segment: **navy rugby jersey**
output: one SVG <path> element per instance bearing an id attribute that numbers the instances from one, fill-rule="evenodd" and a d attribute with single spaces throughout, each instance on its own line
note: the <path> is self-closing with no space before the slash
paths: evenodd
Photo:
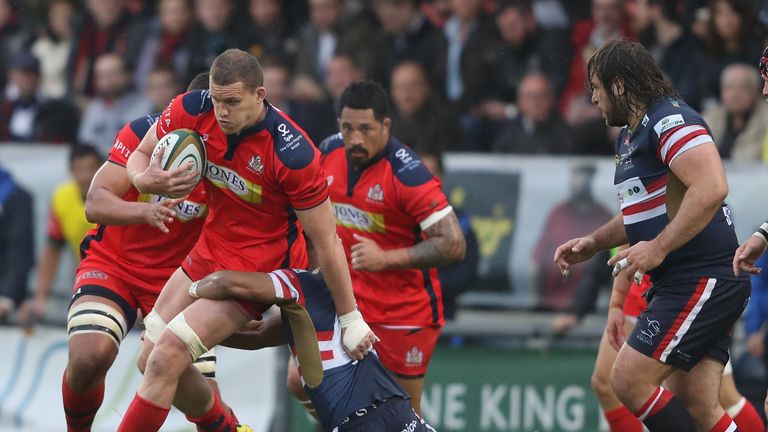
<path id="1" fill-rule="evenodd" d="M 699 114 L 679 99 L 666 98 L 652 104 L 635 131 L 630 134 L 627 127 L 623 128 L 616 142 L 616 166 L 614 182 L 617 192 L 626 231 L 630 244 L 654 239 L 669 222 L 666 203 L 668 179 L 675 159 L 686 151 L 700 145 L 713 142 L 709 128 Z M 724 202 L 704 229 L 687 243 L 669 254 L 659 267 L 649 272 L 652 279 L 657 280 L 663 276 L 691 275 L 698 277 L 707 276 L 734 279 L 732 268 L 733 253 L 739 246 L 730 215 L 730 210 Z"/>
<path id="2" fill-rule="evenodd" d="M 316 331 L 324 372 L 323 380 L 317 388 L 304 387 L 314 405 L 323 428 L 329 430 L 337 425 L 356 410 L 367 407 L 378 401 L 394 397 L 408 399 L 407 395 L 387 372 L 374 352 L 359 361 L 352 360 L 343 349 L 341 337 L 341 329 L 334 304 L 322 274 L 303 271 L 282 269 L 270 273 L 277 289 L 298 292 L 298 303 L 304 306 L 310 316 Z M 301 370 L 301 366 L 298 362 L 292 333 L 287 319 L 283 318 L 283 322 L 294 359 Z"/>

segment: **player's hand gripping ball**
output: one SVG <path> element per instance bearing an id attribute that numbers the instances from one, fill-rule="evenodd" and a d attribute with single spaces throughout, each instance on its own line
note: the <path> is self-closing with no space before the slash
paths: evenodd
<path id="1" fill-rule="evenodd" d="M 205 144 L 199 134 L 192 130 L 188 129 L 177 129 L 167 134 L 157 143 L 151 157 L 152 162 L 160 155 L 160 165 L 164 171 L 173 171 L 181 167 L 188 166 L 189 168 L 183 172 L 183 176 L 192 173 L 197 173 L 197 177 L 194 181 L 196 185 L 202 178 L 205 171 L 207 161 Z M 170 194 L 167 197 L 174 198 L 178 198 L 184 195 Z"/>

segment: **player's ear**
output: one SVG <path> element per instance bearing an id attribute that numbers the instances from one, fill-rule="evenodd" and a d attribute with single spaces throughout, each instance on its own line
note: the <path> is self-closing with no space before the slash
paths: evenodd
<path id="1" fill-rule="evenodd" d="M 382 122 L 384 128 L 388 130 L 391 126 L 391 124 L 392 122 L 390 117 L 385 117 L 383 121 Z"/>
<path id="2" fill-rule="evenodd" d="M 613 81 L 612 86 L 612 90 L 615 95 L 620 96 L 624 95 L 625 91 L 624 83 L 622 79 L 618 78 Z"/>
<path id="3" fill-rule="evenodd" d="M 263 101 L 266 97 L 266 88 L 263 86 L 258 86 L 260 87 L 256 87 L 255 91 L 259 101 Z"/>

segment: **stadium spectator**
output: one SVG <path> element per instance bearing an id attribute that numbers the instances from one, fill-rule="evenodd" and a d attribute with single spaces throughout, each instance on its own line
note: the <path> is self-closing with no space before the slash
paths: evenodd
<path id="1" fill-rule="evenodd" d="M 552 84 L 556 94 L 560 96 L 566 84 L 568 67 L 571 51 L 567 41 L 569 35 L 562 31 L 542 29 L 536 21 L 530 3 L 525 0 L 516 0 L 502 4 L 497 11 L 495 21 L 501 37 L 491 66 L 494 73 L 490 75 L 492 98 L 508 103 L 513 103 L 520 83 L 525 74 L 533 71 L 544 73 Z M 481 107 L 484 115 L 494 120 L 505 119 L 505 109 L 488 110 L 484 103 Z"/>
<path id="2" fill-rule="evenodd" d="M 343 92 L 350 83 L 366 78 L 365 71 L 360 67 L 352 56 L 345 54 L 337 54 L 332 57 L 328 65 L 327 75 L 324 82 L 326 91 L 331 97 L 333 101 L 334 107 Z"/>
<path id="3" fill-rule="evenodd" d="M 317 96 L 300 100 L 293 97 L 290 86 L 290 71 L 287 65 L 276 58 L 266 57 L 261 62 L 264 79 L 264 86 L 268 89 L 267 96 L 270 103 L 289 115 L 306 131 L 312 141 L 319 144 L 326 137 L 338 131 L 336 124 L 336 115 L 328 98 L 318 87 Z M 313 80 L 310 85 L 314 86 Z"/>
<path id="4" fill-rule="evenodd" d="M 167 65 L 157 64 L 149 73 L 146 80 L 147 84 L 146 90 L 144 93 L 147 100 L 151 102 L 151 107 L 150 112 L 155 113 L 162 112 L 172 99 L 182 91 L 181 87 L 174 72 L 174 69 Z"/>
<path id="5" fill-rule="evenodd" d="M 419 9 L 417 0 L 374 0 L 374 9 L 381 28 L 380 46 L 376 47 L 380 63 L 371 77 L 389 87 L 389 81 L 393 70 L 398 64 L 408 60 L 420 62 L 424 68 L 429 68 L 434 62 L 434 51 L 433 47 L 439 35 L 434 28 Z"/>
<path id="6" fill-rule="evenodd" d="M 564 154 L 570 152 L 571 140 L 569 128 L 559 115 L 555 109 L 555 99 L 551 85 L 546 75 L 539 73 L 531 73 L 522 78 L 518 91 L 517 104 L 518 112 L 516 116 L 510 120 L 505 121 L 492 145 L 492 150 L 499 153 L 550 154 Z"/>
<path id="7" fill-rule="evenodd" d="M 452 14 L 443 27 L 442 37 L 435 47 L 437 60 L 431 68 L 430 81 L 461 115 L 460 122 L 464 136 L 462 150 L 486 150 L 491 139 L 486 126 L 478 116 L 471 114 L 479 107 L 488 78 L 486 68 L 487 62 L 487 48 L 495 44 L 496 38 L 494 24 L 491 17 L 482 10 L 482 0 L 449 0 Z"/>
<path id="8" fill-rule="evenodd" d="M 699 107 L 704 91 L 702 84 L 701 72 L 705 64 L 704 53 L 699 40 L 684 26 L 683 17 L 680 6 L 680 0 L 647 0 L 648 6 L 648 18 L 649 26 L 643 33 L 642 41 L 656 62 L 685 102 L 695 109 Z"/>
<path id="9" fill-rule="evenodd" d="M 0 141 L 8 141 L 27 142 L 33 139 L 37 114 L 44 102 L 39 92 L 40 76 L 40 64 L 36 57 L 26 51 L 15 55 L 9 66 L 9 87 L 0 105 Z"/>
<path id="10" fill-rule="evenodd" d="M 102 163 L 102 158 L 98 151 L 93 147 L 85 145 L 75 145 L 69 153 L 69 171 L 71 179 L 57 186 L 51 198 L 48 221 L 46 230 L 47 240 L 40 257 L 40 262 L 38 267 L 32 312 L 38 318 L 44 315 L 46 302 L 55 276 L 60 264 L 62 250 L 66 247 L 70 250 L 76 264 L 80 259 L 80 244 L 87 232 L 95 226 L 86 219 L 85 210 L 85 198 L 93 178 Z"/>
<path id="11" fill-rule="evenodd" d="M 93 96 L 97 91 L 94 75 L 95 63 L 103 54 L 112 53 L 122 56 L 126 55 L 129 45 L 139 44 L 144 34 L 141 22 L 134 20 L 124 8 L 122 0 L 88 0 L 86 4 L 88 12 L 88 17 L 83 24 L 77 37 L 77 43 L 71 65 L 71 75 L 73 90 L 77 96 Z"/>
<path id="12" fill-rule="evenodd" d="M 457 310 L 457 299 L 459 295 L 472 289 L 477 280 L 479 261 L 479 246 L 477 238 L 471 225 L 471 219 L 469 214 L 454 205 L 454 210 L 466 243 L 466 250 L 464 259 L 457 263 L 444 267 L 438 268 L 438 276 L 443 293 L 443 305 L 445 320 L 451 320 L 455 318 Z M 443 161 L 442 155 L 438 152 L 433 153 L 423 152 L 419 154 L 422 161 L 438 179 L 442 181 L 444 176 Z"/>
<path id="13" fill-rule="evenodd" d="M 31 46 L 31 51 L 38 59 L 40 63 L 41 79 L 40 92 L 46 99 L 59 99 L 68 96 L 67 67 L 74 46 L 74 22 L 77 12 L 77 7 L 73 0 L 52 0 L 48 7 L 46 21 L 43 31 L 33 42 Z"/>
<path id="14" fill-rule="evenodd" d="M 568 278 L 564 279 L 557 267 L 552 265 L 552 258 L 558 246 L 563 242 L 581 233 L 593 230 L 612 218 L 612 214 L 596 201 L 592 193 L 592 182 L 596 170 L 594 165 L 577 164 L 571 168 L 569 187 L 569 195 L 564 201 L 557 204 L 550 210 L 531 258 L 531 275 L 532 285 L 538 296 L 538 307 L 543 309 L 564 311 L 574 306 L 581 300 L 588 304 L 586 299 L 575 300 L 576 291 L 590 291 L 579 286 L 588 278 L 593 278 L 594 284 L 599 285 L 603 278 L 599 277 L 605 265 L 590 265 L 574 266 Z M 601 254 L 589 262 L 598 261 L 604 264 L 608 254 Z M 581 313 L 582 308 L 573 308 L 573 314 Z"/>
<path id="15" fill-rule="evenodd" d="M 448 110 L 435 99 L 425 71 L 421 65 L 414 61 L 408 61 L 397 66 L 392 73 L 391 86 L 391 95 L 394 108 L 392 118 L 391 134 L 420 154 L 433 153 L 456 150 L 460 148 L 461 131 L 458 124 L 458 120 L 452 110 Z"/>
<path id="16" fill-rule="evenodd" d="M 0 0 L 0 88 L 4 88 L 6 84 L 7 66 L 14 56 L 22 51 L 25 42 L 28 36 L 21 22 L 16 3 L 10 0 Z"/>
<path id="17" fill-rule="evenodd" d="M 741 161 L 763 161 L 763 139 L 768 131 L 768 108 L 760 96 L 761 82 L 757 69 L 747 64 L 733 64 L 726 67 L 723 71 L 721 79 L 721 104 L 704 113 L 704 119 L 708 123 L 721 157 Z"/>
<path id="18" fill-rule="evenodd" d="M 233 14 L 234 10 L 232 0 L 195 0 L 194 7 L 194 12 L 198 22 L 193 26 L 187 42 L 191 49 L 189 62 L 184 82 L 192 80 L 196 74 L 207 71 L 215 57 L 222 52 L 229 48 L 236 48 L 240 46 L 240 39 L 237 34 Z"/>
<path id="19" fill-rule="evenodd" d="M 8 172 L 0 166 L 0 324 L 8 319 L 8 314 L 18 308 L 27 297 L 27 282 L 30 271 L 34 264 L 34 251 L 33 204 L 31 195 L 13 180 Z"/>
<path id="20" fill-rule="evenodd" d="M 611 154 L 615 137 L 606 125 L 598 108 L 590 102 L 591 93 L 586 80 L 586 61 L 605 41 L 618 38 L 633 38 L 633 31 L 630 27 L 624 0 L 591 0 L 591 19 L 577 21 L 572 32 L 571 39 L 574 54 L 570 62 L 568 84 L 560 100 L 559 107 L 566 121 L 572 129 L 572 154 Z"/>
<path id="21" fill-rule="evenodd" d="M 189 0 L 160 0 L 157 7 L 157 19 L 149 25 L 146 39 L 142 43 L 129 47 L 130 54 L 128 58 L 136 58 L 136 63 L 134 80 L 139 91 L 145 91 L 150 73 L 157 65 L 172 67 L 175 74 L 180 77 L 185 76 L 187 70 L 192 47 L 188 42 L 189 35 L 194 23 L 194 18 Z"/>
<path id="22" fill-rule="evenodd" d="M 102 154 L 106 155 L 112 146 L 114 138 L 125 123 L 150 112 L 152 108 L 151 103 L 138 93 L 132 90 L 131 73 L 127 69 L 123 58 L 117 54 L 104 54 L 95 61 L 95 82 L 97 94 L 89 104 L 83 116 L 78 133 L 78 140 L 83 143 L 89 144 L 97 148 Z"/>
<path id="23" fill-rule="evenodd" d="M 706 81 L 705 89 L 706 95 L 716 99 L 720 97 L 720 88 L 722 72 L 729 65 L 735 63 L 745 63 L 752 64 L 762 51 L 763 34 L 756 28 L 755 13 L 751 7 L 748 0 L 709 0 L 710 17 L 708 35 L 706 42 L 707 59 L 708 65 L 705 71 L 697 71 Z"/>
<path id="24" fill-rule="evenodd" d="M 380 53 L 376 52 L 372 43 L 372 37 L 375 33 L 375 29 L 367 18 L 362 16 L 345 14 L 344 2 L 340 0 L 309 0 L 310 20 L 300 33 L 296 69 L 298 73 L 311 77 L 320 83 L 325 82 L 330 71 L 331 61 L 335 54 L 344 54 L 349 56 L 369 75 Z"/>
<path id="25" fill-rule="evenodd" d="M 283 3 L 279 0 L 250 0 L 248 7 L 248 15 L 243 32 L 245 40 L 244 49 L 259 59 L 266 56 L 279 57 L 293 57 L 298 49 L 298 43 L 296 35 L 292 33 L 289 23 L 283 19 Z"/>
<path id="26" fill-rule="evenodd" d="M 421 11 L 434 27 L 441 29 L 445 23 L 451 16 L 452 12 L 451 11 L 450 0 L 424 0 L 421 5 Z"/>

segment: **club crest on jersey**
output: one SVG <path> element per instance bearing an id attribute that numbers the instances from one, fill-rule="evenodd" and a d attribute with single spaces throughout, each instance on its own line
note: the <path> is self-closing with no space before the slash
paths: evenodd
<path id="1" fill-rule="evenodd" d="M 370 200 L 379 202 L 383 201 L 384 197 L 384 193 L 382 188 L 380 184 L 376 183 L 373 187 L 369 188 L 368 192 L 367 197 Z"/>
<path id="2" fill-rule="evenodd" d="M 406 366 L 414 367 L 418 367 L 422 365 L 423 361 L 423 352 L 414 346 L 406 352 Z"/>
<path id="3" fill-rule="evenodd" d="M 249 161 L 247 166 L 249 170 L 260 175 L 263 173 L 263 169 L 264 169 L 262 158 L 258 155 L 253 155 Z"/>

